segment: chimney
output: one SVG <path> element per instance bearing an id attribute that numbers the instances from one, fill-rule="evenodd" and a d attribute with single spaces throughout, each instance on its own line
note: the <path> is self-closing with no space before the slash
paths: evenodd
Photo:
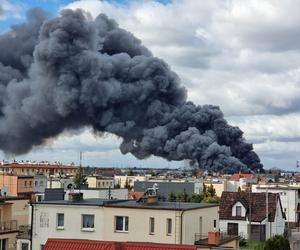
<path id="1" fill-rule="evenodd" d="M 147 196 L 146 199 L 146 203 L 149 204 L 153 204 L 158 202 L 158 196 L 156 195 L 154 196 Z"/>
<path id="2" fill-rule="evenodd" d="M 220 241 L 220 233 L 216 231 L 217 232 L 208 232 L 208 244 L 213 245 L 219 245 Z"/>
<path id="3" fill-rule="evenodd" d="M 83 193 L 69 193 L 68 197 L 69 195 L 69 200 L 72 201 L 82 201 L 83 199 Z"/>

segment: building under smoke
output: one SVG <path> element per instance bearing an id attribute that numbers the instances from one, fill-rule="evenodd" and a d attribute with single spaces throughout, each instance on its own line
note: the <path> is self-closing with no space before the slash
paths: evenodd
<path id="1" fill-rule="evenodd" d="M 186 92 L 178 77 L 163 60 L 154 57 L 148 49 L 142 45 L 141 41 L 125 30 L 118 27 L 116 22 L 101 14 L 94 20 L 86 13 L 80 10 L 63 10 L 59 17 L 50 18 L 40 9 L 29 10 L 27 23 L 12 27 L 10 31 L 0 35 L 0 149 L 7 153 L 19 154 L 28 152 L 32 147 L 45 143 L 47 139 L 55 137 L 67 130 L 72 130 L 86 126 L 100 134 L 106 132 L 114 134 L 124 139 L 120 147 L 122 154 L 131 153 L 140 160 L 153 155 L 170 160 L 188 160 L 202 168 L 215 171 L 232 171 L 249 168 L 253 170 L 262 168 L 259 158 L 253 150 L 252 144 L 246 142 L 240 129 L 229 125 L 218 107 L 211 105 L 198 106 L 186 100 Z"/>

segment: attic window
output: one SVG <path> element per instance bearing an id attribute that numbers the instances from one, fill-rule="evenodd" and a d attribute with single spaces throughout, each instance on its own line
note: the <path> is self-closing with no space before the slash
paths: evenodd
<path id="1" fill-rule="evenodd" d="M 241 206 L 236 206 L 236 216 L 241 217 Z"/>

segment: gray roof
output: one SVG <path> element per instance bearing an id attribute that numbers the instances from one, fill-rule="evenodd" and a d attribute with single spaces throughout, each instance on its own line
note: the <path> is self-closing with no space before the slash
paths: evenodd
<path id="1" fill-rule="evenodd" d="M 91 199 L 86 199 L 78 201 L 64 200 L 43 201 L 35 203 L 36 204 L 43 204 L 60 205 L 76 205 L 93 206 L 105 206 L 103 205 L 109 202 L 113 202 L 112 200 L 93 198 L 89 198 Z"/>
<path id="2" fill-rule="evenodd" d="M 134 200 L 126 200 L 128 201 L 117 202 L 109 204 L 107 204 L 107 206 L 112 207 L 126 208 L 143 209 L 151 209 L 172 210 L 188 210 L 206 208 L 219 206 L 218 204 L 198 203 L 194 203 L 174 202 L 160 202 L 160 201 L 155 203 L 149 204 L 141 202 L 138 202 Z"/>
<path id="3" fill-rule="evenodd" d="M 173 210 L 188 210 L 206 208 L 219 206 L 218 204 L 198 203 L 171 202 L 160 202 L 149 204 L 141 202 L 137 202 L 136 200 L 112 200 L 104 199 L 93 198 L 89 199 L 86 199 L 79 201 L 62 200 L 50 201 L 41 201 L 34 204 L 40 204 L 63 205 L 73 205 L 96 206 L 101 206 L 116 207 L 123 208 L 144 209 L 150 209 Z"/>

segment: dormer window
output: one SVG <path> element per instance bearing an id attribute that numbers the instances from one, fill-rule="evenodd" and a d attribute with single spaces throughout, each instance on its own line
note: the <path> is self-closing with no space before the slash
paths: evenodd
<path id="1" fill-rule="evenodd" d="M 241 217 L 242 215 L 242 210 L 241 206 L 236 206 L 236 216 Z"/>

